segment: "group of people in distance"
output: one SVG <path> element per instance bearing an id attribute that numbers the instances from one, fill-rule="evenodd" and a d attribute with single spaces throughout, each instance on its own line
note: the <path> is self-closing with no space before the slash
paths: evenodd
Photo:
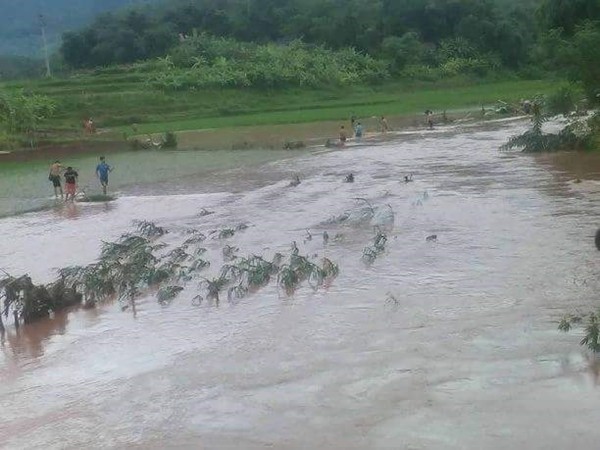
<path id="1" fill-rule="evenodd" d="M 356 117 L 352 115 L 351 120 L 352 138 L 353 136 L 358 142 L 363 136 L 364 130 L 363 126 L 360 121 L 358 121 Z M 344 125 L 340 126 L 339 139 L 339 146 L 343 147 L 348 139 L 348 134 Z M 386 118 L 383 115 L 379 120 L 379 127 L 381 132 L 384 133 L 390 131 L 390 128 Z"/>
<path id="2" fill-rule="evenodd" d="M 65 169 L 59 160 L 56 160 L 50 167 L 48 180 L 52 182 L 54 190 L 54 194 L 56 198 L 60 197 L 65 199 L 65 201 L 74 201 L 77 191 L 77 187 L 79 174 L 73 167 L 69 166 Z M 107 195 L 108 180 L 109 174 L 112 170 L 112 167 L 107 164 L 104 156 L 102 156 L 99 163 L 96 168 L 96 175 L 101 185 L 104 195 Z M 63 193 L 61 178 L 61 174 L 64 178 L 65 184 L 65 190 Z"/>
<path id="3" fill-rule="evenodd" d="M 360 121 L 359 122 L 355 116 L 351 116 L 351 125 L 353 136 L 358 142 L 363 136 L 364 129 Z M 380 116 L 378 120 L 379 129 L 381 133 L 386 133 L 391 130 L 391 129 L 385 116 Z M 344 146 L 349 137 L 344 125 L 341 125 L 339 133 L 339 146 L 342 147 Z M 434 112 L 428 109 L 425 112 L 427 128 L 434 129 Z M 444 112 L 444 118 L 445 116 L 445 110 Z"/>

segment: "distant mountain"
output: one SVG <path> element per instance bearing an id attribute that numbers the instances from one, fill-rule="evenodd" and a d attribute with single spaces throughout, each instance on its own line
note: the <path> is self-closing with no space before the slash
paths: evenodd
<path id="1" fill-rule="evenodd" d="M 36 57 L 42 57 L 41 45 L 40 14 L 46 24 L 46 33 L 51 49 L 55 49 L 60 43 L 60 38 L 63 32 L 79 28 L 89 23 L 99 14 L 133 6 L 147 6 L 157 3 L 162 0 L 0 0 L 0 55 L 14 55 Z"/>

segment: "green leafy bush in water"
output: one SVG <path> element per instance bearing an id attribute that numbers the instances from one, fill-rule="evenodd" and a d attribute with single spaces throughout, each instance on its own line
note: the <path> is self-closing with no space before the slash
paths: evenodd
<path id="1" fill-rule="evenodd" d="M 364 263 L 369 265 L 375 262 L 378 256 L 382 254 L 385 250 L 385 248 L 388 239 L 386 234 L 379 230 L 373 240 L 373 243 L 369 246 L 365 247 L 363 251 L 362 259 Z"/>
<path id="2" fill-rule="evenodd" d="M 210 266 L 210 262 L 199 257 L 205 253 L 207 249 L 192 246 L 204 240 L 205 236 L 200 233 L 194 233 L 194 241 L 187 240 L 182 246 L 169 249 L 166 243 L 156 242 L 157 238 L 166 234 L 167 230 L 151 222 L 141 221 L 136 223 L 136 233 L 123 235 L 117 241 L 103 243 L 99 260 L 86 266 L 67 267 L 59 270 L 59 279 L 54 283 L 44 286 L 35 286 L 28 277 L 14 278 L 8 275 L 0 281 L 0 300 L 5 300 L 0 312 L 0 318 L 14 313 L 16 324 L 21 320 L 27 322 L 46 317 L 52 312 L 85 301 L 85 306 L 92 307 L 101 301 L 115 299 L 125 303 L 123 309 L 131 307 L 135 314 L 135 298 L 149 292 L 149 288 L 157 288 L 157 301 L 164 306 L 168 306 L 184 288 L 185 284 Z M 271 262 L 259 256 L 234 259 L 222 268 L 218 276 L 211 278 L 203 278 L 201 286 L 205 287 L 206 297 L 219 303 L 221 293 L 226 290 L 230 301 L 255 292 L 268 284 L 276 274 L 277 282 L 290 296 L 305 280 L 314 289 L 319 288 L 326 280 L 334 278 L 339 272 L 338 266 L 325 257 L 320 266 L 301 255 L 295 245 L 286 265 L 282 265 L 284 255 L 276 254 Z M 202 296 L 197 296 L 193 302 L 202 301 Z M 0 330 L 4 326 L 0 319 Z"/>
<path id="3" fill-rule="evenodd" d="M 4 331 L 3 315 L 6 319 L 12 313 L 15 325 L 18 326 L 21 321 L 27 324 L 37 320 L 49 317 L 51 312 L 57 312 L 69 307 L 81 304 L 82 296 L 61 280 L 47 285 L 35 285 L 29 276 L 24 276 L 17 278 L 5 273 L 5 277 L 0 279 L 0 331 Z"/>
<path id="4" fill-rule="evenodd" d="M 523 152 L 535 153 L 565 150 L 578 150 L 590 148 L 598 134 L 592 127 L 596 119 L 576 119 L 572 121 L 558 133 L 544 133 L 542 129 L 544 124 L 549 118 L 542 113 L 542 106 L 539 101 L 533 104 L 532 124 L 531 128 L 521 135 L 511 137 L 507 143 L 501 146 L 501 150 L 509 150 L 515 148 L 521 148 Z"/>
<path id="5" fill-rule="evenodd" d="M 577 103 L 576 95 L 577 95 L 576 91 L 571 85 L 567 85 L 561 87 L 555 92 L 547 96 L 545 100 L 545 108 L 549 115 L 556 115 L 560 114 L 566 116 L 576 109 Z"/>
<path id="6" fill-rule="evenodd" d="M 164 235 L 167 231 L 163 228 L 156 226 L 154 223 L 146 221 L 138 221 L 134 223 L 136 223 L 138 232 L 142 235 L 150 238 L 157 237 Z"/>
<path id="7" fill-rule="evenodd" d="M 289 262 L 281 267 L 278 274 L 278 284 L 283 287 L 287 295 L 292 295 L 299 286 L 305 281 L 315 290 L 323 284 L 325 280 L 333 278 L 339 274 L 339 270 L 338 266 L 328 259 L 324 258 L 321 266 L 310 261 L 307 257 L 300 255 L 294 251 L 290 257 Z"/>
<path id="8" fill-rule="evenodd" d="M 389 77 L 387 64 L 360 53 L 353 49 L 330 50 L 320 46 L 310 46 L 299 41 L 295 41 L 285 45 L 271 43 L 262 45 L 240 42 L 227 38 L 219 38 L 206 35 L 200 35 L 184 41 L 170 57 L 162 58 L 148 77 L 147 81 L 150 86 L 163 90 L 184 90 L 217 87 L 237 87 L 280 88 L 298 86 L 315 87 L 329 85 L 346 85 L 361 83 L 383 81 Z"/>
<path id="9" fill-rule="evenodd" d="M 569 332 L 574 326 L 583 327 L 585 334 L 580 343 L 581 345 L 586 347 L 594 353 L 600 353 L 600 312 L 598 313 L 591 313 L 584 316 L 566 316 L 561 321 L 558 328 L 564 332 Z"/>
<path id="10" fill-rule="evenodd" d="M 166 132 L 164 136 L 162 144 L 162 148 L 169 149 L 176 149 L 178 145 L 178 143 L 176 135 L 174 132 Z"/>

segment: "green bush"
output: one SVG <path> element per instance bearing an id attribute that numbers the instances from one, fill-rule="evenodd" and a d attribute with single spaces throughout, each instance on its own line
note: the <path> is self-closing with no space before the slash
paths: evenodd
<path id="1" fill-rule="evenodd" d="M 285 45 L 269 44 L 261 45 L 239 42 L 232 39 L 210 37 L 206 35 L 200 35 L 185 42 L 175 49 L 172 55 L 159 61 L 148 77 L 147 82 L 153 87 L 164 90 L 190 90 L 217 87 L 252 87 L 259 88 L 316 87 L 328 85 L 349 85 L 357 83 L 372 83 L 382 81 L 390 77 L 387 63 L 376 60 L 353 49 L 330 50 L 320 46 L 310 46 L 299 41 L 295 41 Z"/>
<path id="2" fill-rule="evenodd" d="M 545 102 L 545 106 L 548 113 L 552 115 L 556 115 L 561 114 L 565 116 L 574 110 L 575 110 L 577 101 L 576 98 L 576 90 L 570 85 L 560 87 L 556 92 L 546 97 Z"/>
<path id="3" fill-rule="evenodd" d="M 163 141 L 162 148 L 170 149 L 174 149 L 177 148 L 178 144 L 177 138 L 175 133 L 171 132 L 166 132 Z"/>
<path id="4" fill-rule="evenodd" d="M 441 77 L 440 69 L 426 65 L 409 65 L 402 70 L 400 74 L 401 78 L 423 81 L 438 81 Z"/>

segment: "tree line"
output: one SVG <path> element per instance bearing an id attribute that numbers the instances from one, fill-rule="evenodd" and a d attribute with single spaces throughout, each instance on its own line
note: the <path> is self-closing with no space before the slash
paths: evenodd
<path id="1" fill-rule="evenodd" d="M 67 65 L 74 68 L 87 68 L 132 62 L 164 55 L 177 44 L 182 37 L 197 32 L 254 43 L 302 41 L 309 44 L 323 45 L 334 50 L 350 47 L 376 58 L 391 60 L 396 70 L 415 62 L 427 64 L 435 58 L 435 49 L 446 43 L 447 49 L 467 55 L 476 54 L 511 68 L 516 68 L 526 63 L 538 32 L 538 23 L 532 20 L 537 11 L 550 17 L 554 10 L 541 8 L 538 1 L 500 0 L 204 0 L 186 1 L 180 0 L 155 9 L 132 9 L 124 12 L 100 15 L 89 27 L 63 34 L 61 52 Z"/>

